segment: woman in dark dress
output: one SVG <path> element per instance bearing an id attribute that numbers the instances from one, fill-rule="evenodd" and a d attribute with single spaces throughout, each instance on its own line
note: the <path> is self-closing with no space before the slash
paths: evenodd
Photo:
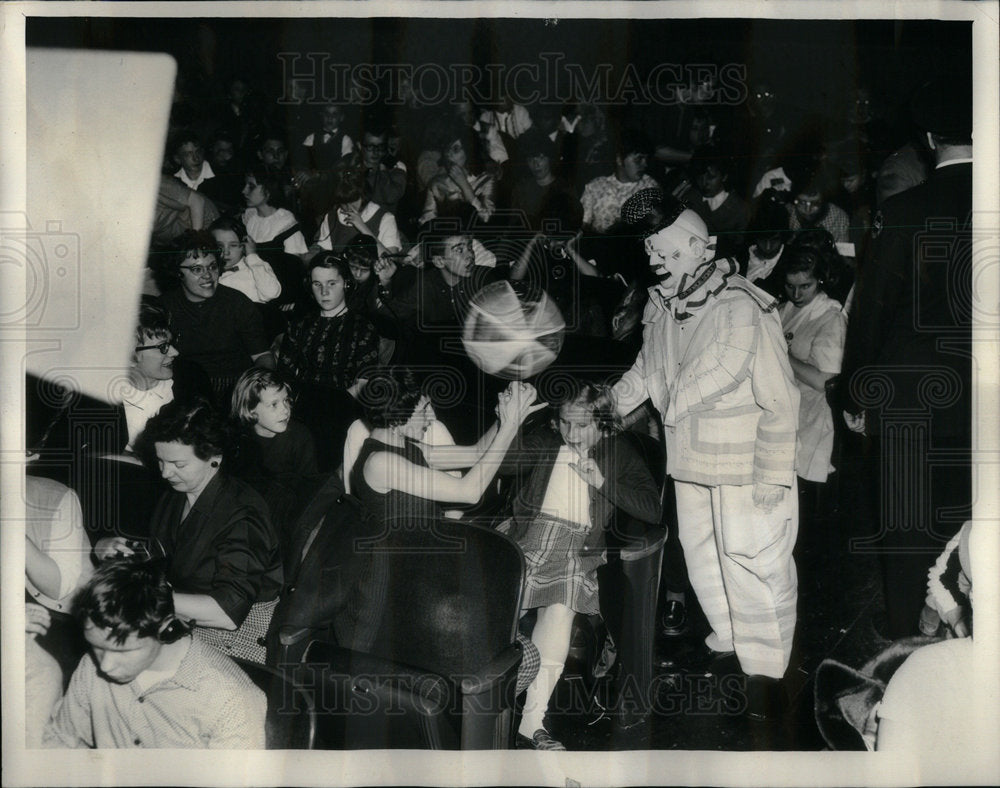
<path id="1" fill-rule="evenodd" d="M 260 495 L 243 482 L 219 472 L 227 440 L 225 424 L 206 401 L 193 404 L 170 403 L 148 422 L 143 438 L 154 446 L 160 470 L 172 490 L 162 495 L 150 523 L 150 551 L 166 554 L 168 578 L 173 586 L 176 614 L 194 625 L 194 635 L 232 655 L 264 663 L 264 637 L 281 587 L 282 571 L 277 536 Z M 98 541 L 95 553 L 100 560 L 136 553 L 137 545 L 119 536 Z"/>
<path id="2" fill-rule="evenodd" d="M 492 480 L 520 426 L 527 417 L 545 405 L 534 405 L 536 392 L 529 384 L 513 383 L 499 395 L 497 408 L 498 422 L 491 426 L 474 446 L 431 446 L 420 441 L 434 417 L 431 400 L 423 393 L 409 369 L 398 368 L 381 371 L 369 379 L 359 395 L 371 433 L 364 443 L 350 472 L 351 489 L 370 511 L 384 521 L 438 520 L 442 515 L 442 504 L 475 504 L 480 500 Z M 457 477 L 444 471 L 469 468 L 463 476 Z"/>

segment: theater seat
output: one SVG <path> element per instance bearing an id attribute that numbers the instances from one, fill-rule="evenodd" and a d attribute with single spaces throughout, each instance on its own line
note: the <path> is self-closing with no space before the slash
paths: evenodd
<path id="1" fill-rule="evenodd" d="M 474 525 L 442 520 L 431 527 L 393 528 L 374 539 L 355 541 L 355 557 L 361 561 L 366 552 L 377 554 L 386 583 L 384 596 L 369 594 L 369 605 L 381 605 L 360 612 L 375 628 L 372 645 L 364 650 L 348 648 L 336 642 L 317 640 L 308 647 L 299 670 L 303 684 L 314 683 L 323 701 L 318 711 L 317 747 L 328 748 L 498 749 L 508 747 L 511 741 L 517 668 L 522 655 L 515 641 L 525 564 L 520 549 L 502 533 Z"/>

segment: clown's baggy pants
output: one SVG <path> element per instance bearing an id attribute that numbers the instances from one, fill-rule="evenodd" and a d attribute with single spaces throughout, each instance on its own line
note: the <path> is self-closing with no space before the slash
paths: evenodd
<path id="1" fill-rule="evenodd" d="M 714 651 L 735 651 L 744 673 L 781 678 L 788 667 L 796 620 L 797 576 L 792 552 L 797 538 L 798 512 L 796 484 L 786 490 L 782 500 L 769 514 L 753 504 L 752 485 L 729 485 L 711 486 L 675 481 L 679 536 L 687 563 L 691 585 L 713 631 L 705 642 Z"/>

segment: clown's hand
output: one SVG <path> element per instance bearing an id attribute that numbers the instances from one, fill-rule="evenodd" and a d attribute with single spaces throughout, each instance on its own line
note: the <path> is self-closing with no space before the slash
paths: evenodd
<path id="1" fill-rule="evenodd" d="M 782 486 L 759 482 L 753 484 L 753 502 L 755 506 L 769 513 L 781 502 L 785 494 L 786 488 Z"/>

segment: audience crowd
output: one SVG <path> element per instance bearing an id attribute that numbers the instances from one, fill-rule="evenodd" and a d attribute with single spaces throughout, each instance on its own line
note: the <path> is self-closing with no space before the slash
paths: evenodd
<path id="1" fill-rule="evenodd" d="M 653 525 L 671 521 L 647 468 L 620 442 L 622 426 L 604 366 L 593 379 L 575 367 L 571 393 L 552 396 L 525 383 L 504 388 L 478 374 L 456 342 L 476 291 L 502 279 L 547 291 L 566 319 L 567 346 L 598 363 L 605 348 L 627 371 L 643 341 L 647 299 L 658 298 L 652 247 L 627 206 L 672 206 L 708 231 L 705 258 L 728 262 L 711 268 L 720 283 L 742 280 L 775 328 L 775 370 L 790 370 L 776 424 L 795 425 L 794 472 L 785 485 L 804 531 L 834 499 L 823 494 L 849 438 L 827 392 L 841 368 L 854 282 L 863 275 L 874 216 L 896 191 L 924 179 L 934 163 L 908 127 L 891 127 L 865 87 L 846 101 L 843 116 L 821 117 L 762 77 L 751 74 L 746 101 L 735 107 L 722 102 L 711 79 L 680 91 L 675 106 L 632 108 L 589 102 L 550 104 L 371 105 L 277 101 L 239 75 L 218 88 L 223 101 L 177 105 L 171 120 L 128 387 L 117 415 L 120 437 L 100 451 L 138 460 L 163 478 L 141 542 L 112 535 L 95 541 L 92 567 L 46 564 L 44 538 L 29 535 L 30 647 L 32 741 L 59 746 L 261 746 L 262 700 L 218 654 L 273 663 L 267 647 L 271 617 L 283 593 L 292 525 L 330 478 L 344 481 L 379 520 L 477 516 L 444 509 L 482 504 L 509 447 L 545 446 L 545 461 L 513 491 L 493 522 L 524 548 L 528 562 L 526 609 L 539 609 L 534 635 L 518 639 L 526 654 L 519 687 L 528 689 L 522 745 L 559 750 L 542 719 L 566 658 L 574 615 L 598 613 L 596 568 L 606 560 L 603 530 L 614 505 Z M 75 610 L 92 657 L 71 675 L 38 647 L 53 615 L 69 621 L 69 596 L 78 585 L 86 588 Z M 629 429 L 658 436 L 670 414 L 649 381 L 653 347 L 647 344 L 643 418 L 625 419 Z M 708 585 L 680 575 L 664 579 L 673 611 L 692 586 L 701 598 Z M 220 701 L 208 722 L 182 690 L 203 687 Z M 793 611 L 773 666 L 752 671 L 781 679 L 794 626 Z M 175 724 L 148 723 L 135 708 L 148 695 Z M 432 378 L 446 368 L 465 381 L 436 397 Z M 684 479 L 682 492 L 729 487 L 724 474 L 710 483 Z M 436 428 L 456 435 L 448 457 L 429 438 Z M 33 446 L 57 445 L 58 413 Z M 553 406 L 552 419 L 531 419 L 537 398 Z M 158 558 L 165 569 L 135 570 L 139 558 Z M 753 386 L 779 384 L 762 366 Z M 361 422 L 365 433 L 352 452 L 352 425 Z M 379 395 L 396 386 L 399 402 Z M 61 500 L 47 485 L 37 495 Z"/>

